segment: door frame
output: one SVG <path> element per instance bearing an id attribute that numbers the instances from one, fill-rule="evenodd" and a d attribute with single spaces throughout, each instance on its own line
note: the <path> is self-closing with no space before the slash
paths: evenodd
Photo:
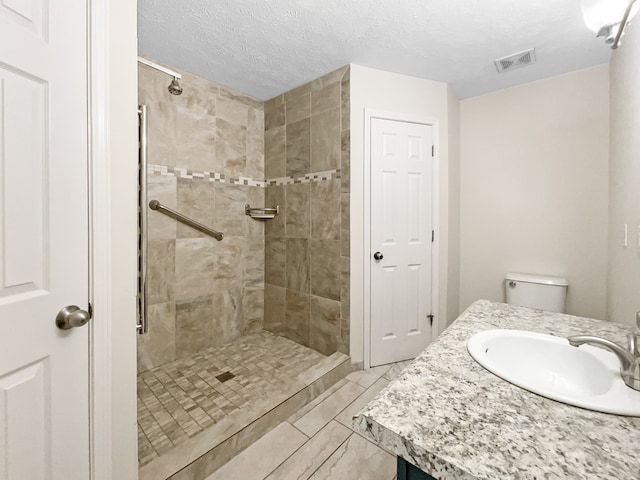
<path id="1" fill-rule="evenodd" d="M 440 163 L 439 159 L 439 120 L 434 117 L 396 112 L 392 112 L 365 108 L 364 113 L 365 118 L 364 147 L 364 240 L 364 369 L 370 368 L 371 338 L 371 210 L 371 119 L 379 119 L 426 125 L 432 127 L 434 149 L 432 179 L 432 228 L 438 234 L 440 225 L 439 212 L 440 201 L 439 180 Z M 435 317 L 431 330 L 431 335 L 433 339 L 438 332 L 439 314 L 438 289 L 439 267 L 439 235 L 435 234 L 432 249 L 431 296 L 432 313 Z"/>
<path id="2" fill-rule="evenodd" d="M 137 479 L 136 384 L 136 309 L 135 305 L 137 214 L 137 3 L 125 0 L 89 0 L 87 15 L 88 144 L 89 224 L 89 293 L 94 315 L 89 324 L 89 380 L 90 480 Z"/>

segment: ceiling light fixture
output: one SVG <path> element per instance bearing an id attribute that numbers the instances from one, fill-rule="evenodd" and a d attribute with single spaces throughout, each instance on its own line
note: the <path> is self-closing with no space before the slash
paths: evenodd
<path id="1" fill-rule="evenodd" d="M 620 45 L 620 41 L 626 27 L 633 17 L 639 11 L 640 3 L 636 3 L 636 0 L 582 0 L 582 9 L 585 21 L 590 30 L 595 32 L 597 37 L 605 37 L 605 43 L 611 45 L 611 49 L 616 49 Z"/>

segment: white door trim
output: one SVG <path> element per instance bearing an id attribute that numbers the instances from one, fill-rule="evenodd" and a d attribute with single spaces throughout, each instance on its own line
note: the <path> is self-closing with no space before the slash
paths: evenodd
<path id="1" fill-rule="evenodd" d="M 90 246 L 90 299 L 94 309 L 90 323 L 89 370 L 90 406 L 90 454 L 91 480 L 137 479 L 136 395 L 135 306 L 135 251 L 137 202 L 135 188 L 137 181 L 137 34 L 136 29 L 137 5 L 126 0 L 89 0 L 88 7 L 89 158 Z M 125 206 L 113 204 L 115 199 L 121 199 Z"/>
<path id="2" fill-rule="evenodd" d="M 364 153 L 364 237 L 363 241 L 364 247 L 364 369 L 370 368 L 371 337 L 371 244 L 370 232 L 371 228 L 371 204 L 370 200 L 371 188 L 371 120 L 375 118 L 428 125 L 433 129 L 433 139 L 435 151 L 432 181 L 433 202 L 432 209 L 433 228 L 436 232 L 432 252 L 432 313 L 436 316 L 430 331 L 433 339 L 437 336 L 439 319 L 438 287 L 439 271 L 439 244 L 438 235 L 440 222 L 439 215 L 440 194 L 439 189 L 439 137 L 439 121 L 435 118 L 426 116 L 369 109 L 364 108 Z"/>
<path id="3" fill-rule="evenodd" d="M 110 235 L 104 220 L 109 218 L 108 151 L 108 118 L 107 71 L 108 67 L 107 48 L 107 6 L 104 0 L 90 0 L 89 5 L 89 42 L 88 55 L 89 73 L 89 159 L 90 225 L 90 299 L 94 308 L 93 319 L 90 323 L 90 454 L 91 476 L 92 480 L 112 480 L 112 470 L 111 466 L 112 450 L 111 393 L 111 375 L 110 322 L 96 322 L 95 318 L 110 318 L 109 298 L 110 292 L 108 271 Z"/>

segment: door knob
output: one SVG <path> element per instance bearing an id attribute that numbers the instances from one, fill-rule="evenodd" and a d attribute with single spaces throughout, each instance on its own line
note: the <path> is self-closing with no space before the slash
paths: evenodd
<path id="1" fill-rule="evenodd" d="M 373 256 L 375 260 L 382 260 L 383 258 L 383 254 L 380 252 L 375 252 Z"/>
<path id="2" fill-rule="evenodd" d="M 89 321 L 91 317 L 90 313 L 85 310 L 80 309 L 78 306 L 70 305 L 61 309 L 56 318 L 56 325 L 59 329 L 66 330 L 76 327 L 80 327 L 84 325 Z"/>

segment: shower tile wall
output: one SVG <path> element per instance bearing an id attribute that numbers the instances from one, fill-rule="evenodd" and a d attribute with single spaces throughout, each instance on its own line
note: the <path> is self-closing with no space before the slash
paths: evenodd
<path id="1" fill-rule="evenodd" d="M 345 67 L 265 102 L 265 151 L 266 205 L 280 205 L 281 214 L 265 225 L 265 269 L 264 328 L 328 355 L 336 351 L 349 353 L 349 155 L 350 142 L 349 119 L 349 67 Z"/>
<path id="2" fill-rule="evenodd" d="M 166 89 L 171 77 L 142 65 L 139 69 L 139 101 L 149 107 L 149 164 L 166 167 L 148 175 L 148 196 L 225 234 L 224 240 L 220 242 L 157 212 L 148 211 L 148 289 L 150 333 L 138 338 L 138 369 L 143 371 L 263 328 L 264 314 L 264 224 L 244 215 L 244 203 L 259 206 L 264 204 L 265 189 L 261 185 L 264 179 L 264 119 L 263 102 L 238 93 L 196 76 L 181 72 L 184 92 L 181 96 L 170 95 Z"/>

